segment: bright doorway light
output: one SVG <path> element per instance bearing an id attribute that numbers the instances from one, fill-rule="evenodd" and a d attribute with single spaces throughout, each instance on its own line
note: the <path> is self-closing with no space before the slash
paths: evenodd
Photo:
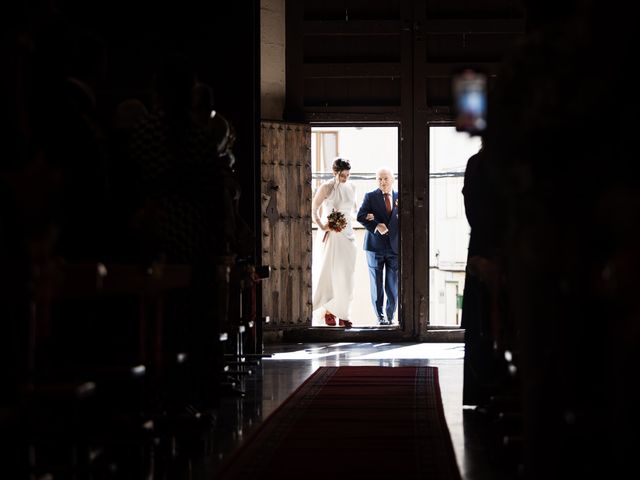
<path id="1" fill-rule="evenodd" d="M 391 167 L 396 179 L 394 186 L 395 191 L 399 189 L 398 174 L 399 131 L 398 126 L 339 126 L 312 126 L 311 152 L 312 156 L 312 184 L 313 194 L 323 182 L 333 177 L 332 168 L 333 160 L 339 156 L 347 159 L 351 162 L 350 181 L 356 185 L 356 202 L 359 207 L 365 194 L 378 188 L 375 177 L 377 169 L 383 166 Z M 363 247 L 365 229 L 355 220 L 353 224 L 355 230 L 357 251 L 354 300 L 352 306 L 351 320 L 354 327 L 373 327 L 379 325 L 371 302 L 368 269 Z M 317 234 L 317 226 L 312 221 L 313 237 L 312 268 L 314 293 L 317 282 L 322 243 Z M 324 326 L 324 313 L 319 309 L 314 312 L 312 326 Z M 396 313 L 394 323 L 398 325 L 398 317 Z"/>
<path id="2" fill-rule="evenodd" d="M 456 327 L 460 325 L 470 227 L 466 219 L 462 189 L 464 182 L 464 175 L 468 159 L 480 149 L 481 141 L 479 137 L 456 131 L 455 127 L 437 126 L 429 128 L 429 181 L 430 197 L 429 220 L 429 290 L 430 325 L 442 325 Z"/>

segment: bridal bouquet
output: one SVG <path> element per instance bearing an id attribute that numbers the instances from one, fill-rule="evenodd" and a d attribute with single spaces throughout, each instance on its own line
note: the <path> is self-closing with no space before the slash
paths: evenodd
<path id="1" fill-rule="evenodd" d="M 327 216 L 328 225 L 329 229 L 333 231 L 338 232 L 342 231 L 347 225 L 347 220 L 343 213 L 332 208 L 332 212 Z M 329 231 L 326 231 L 323 238 L 324 243 L 329 233 Z"/>
<path id="2" fill-rule="evenodd" d="M 347 221 L 343 213 L 332 208 L 332 212 L 328 215 L 327 219 L 329 228 L 334 231 L 339 232 L 344 229 L 347 225 Z"/>

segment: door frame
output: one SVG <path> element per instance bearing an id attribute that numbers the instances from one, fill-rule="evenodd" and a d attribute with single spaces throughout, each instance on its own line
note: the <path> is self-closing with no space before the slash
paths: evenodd
<path id="1" fill-rule="evenodd" d="M 363 121 L 359 120 L 353 121 L 330 121 L 326 120 L 309 122 L 311 129 L 315 127 L 398 127 L 398 162 L 397 169 L 400 212 L 400 250 L 399 257 L 400 261 L 399 270 L 400 279 L 398 310 L 399 328 L 392 329 L 401 331 L 403 336 L 412 337 L 416 327 L 412 321 L 406 321 L 414 317 L 406 315 L 405 298 L 412 298 L 411 292 L 412 288 L 412 264 L 406 261 L 406 256 L 402 252 L 410 245 L 410 232 L 411 222 L 405 212 L 410 210 L 403 207 L 404 200 L 410 196 L 403 193 L 410 181 L 411 175 L 405 164 L 403 153 L 403 123 L 397 119 L 385 121 Z M 371 330 L 381 334 L 390 331 L 389 327 L 377 329 L 373 326 Z M 326 330 L 326 326 L 312 327 Z"/>
<path id="2" fill-rule="evenodd" d="M 285 15 L 287 44 L 286 55 L 286 105 L 284 116 L 287 120 L 317 124 L 398 123 L 400 127 L 399 180 L 401 228 L 401 280 L 400 305 L 403 324 L 400 334 L 404 339 L 426 339 L 439 328 L 429 327 L 429 278 L 428 269 L 429 223 L 428 131 L 431 125 L 453 123 L 450 84 L 453 74 L 462 67 L 479 69 L 488 73 L 490 85 L 500 71 L 501 60 L 510 42 L 515 42 L 525 32 L 524 12 L 507 4 L 502 7 L 474 5 L 472 19 L 466 11 L 458 11 L 445 4 L 434 4 L 420 0 L 403 0 L 383 2 L 389 8 L 373 9 L 380 17 L 350 20 L 331 3 L 306 15 L 305 2 L 287 0 Z M 362 45 L 370 36 L 376 39 L 374 54 L 363 54 Z M 382 86 L 379 97 L 369 88 L 373 84 Z M 342 49 L 336 49 L 336 37 L 345 39 Z M 379 45 L 393 45 L 393 52 Z M 325 50 L 319 38 L 327 39 Z M 362 38 L 362 42 L 352 42 L 354 38 Z"/>

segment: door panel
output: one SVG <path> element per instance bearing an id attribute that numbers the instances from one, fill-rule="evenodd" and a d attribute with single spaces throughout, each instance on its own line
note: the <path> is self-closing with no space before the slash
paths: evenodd
<path id="1" fill-rule="evenodd" d="M 310 127 L 304 124 L 276 122 L 261 122 L 261 168 L 262 227 L 263 235 L 262 264 L 271 266 L 271 276 L 262 286 L 262 307 L 263 315 L 271 317 L 267 329 L 297 328 L 311 325 L 311 182 Z"/>

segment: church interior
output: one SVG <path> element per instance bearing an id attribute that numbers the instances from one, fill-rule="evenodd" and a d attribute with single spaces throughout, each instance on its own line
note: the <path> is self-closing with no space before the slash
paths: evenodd
<path id="1" fill-rule="evenodd" d="M 635 136 L 635 18 L 621 2 L 504 0 L 278 0 L 150 2 L 54 0 L 21 0 L 3 5 L 1 46 L 0 289 L 0 477 L 10 479 L 156 479 L 273 478 L 265 471 L 233 477 L 224 465 L 239 456 L 312 377 L 335 367 L 436 368 L 435 390 L 446 435 L 416 455 L 426 465 L 445 447 L 456 466 L 448 476 L 408 474 L 406 478 L 503 479 L 629 478 L 638 444 L 640 313 L 636 299 L 640 261 L 640 176 L 631 143 Z M 396 322 L 359 328 L 313 324 L 311 128 L 397 127 L 397 208 L 399 223 L 399 293 Z M 470 227 L 467 262 L 461 325 L 441 327 L 430 318 L 430 302 L 438 299 L 430 284 L 430 131 L 445 126 L 481 139 L 482 149 L 469 160 L 464 177 L 464 208 Z M 371 447 L 327 444 L 312 453 L 317 467 L 286 451 L 273 462 L 292 468 L 283 478 L 324 478 L 321 467 L 365 459 L 375 478 L 401 478 L 410 469 L 400 446 L 378 452 L 372 426 Z M 482 119 L 464 117 L 454 85 L 462 74 L 483 78 Z M 417 449 L 404 430 L 393 434 Z M 334 479 L 360 476 L 335 469 Z"/>

